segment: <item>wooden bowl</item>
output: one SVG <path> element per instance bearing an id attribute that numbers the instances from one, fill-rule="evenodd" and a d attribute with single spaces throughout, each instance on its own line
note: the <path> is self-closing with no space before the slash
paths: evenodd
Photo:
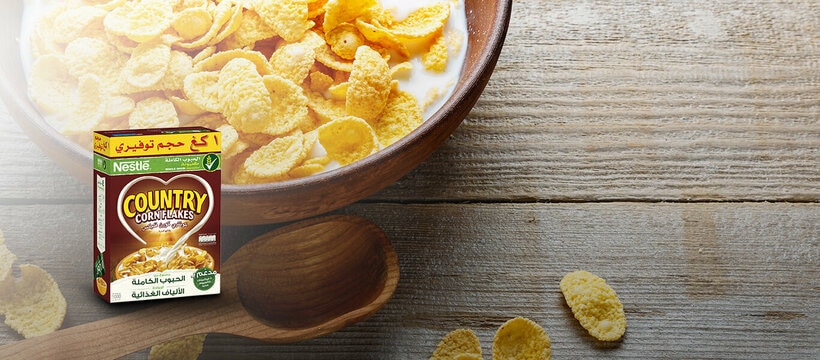
<path id="1" fill-rule="evenodd" d="M 469 34 L 466 61 L 453 94 L 435 114 L 409 135 L 377 153 L 348 166 L 304 178 L 266 184 L 246 185 L 226 184 L 222 186 L 222 223 L 228 225 L 260 224 L 290 221 L 325 213 L 360 200 L 391 184 L 415 168 L 437 149 L 451 134 L 468 114 L 480 96 L 492 73 L 501 50 L 510 19 L 512 0 L 464 0 Z M 41 116 L 26 95 L 27 81 L 19 55 L 19 40 L 23 1 L 11 1 L 3 4 L 0 45 L 6 55 L 0 58 L 0 95 L 9 112 L 25 132 L 46 154 L 72 174 L 85 181 L 92 181 L 91 152 L 64 137 Z"/>

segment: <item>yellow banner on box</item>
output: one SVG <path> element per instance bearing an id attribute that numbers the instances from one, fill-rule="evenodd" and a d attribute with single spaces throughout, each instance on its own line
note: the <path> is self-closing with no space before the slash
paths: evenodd
<path id="1" fill-rule="evenodd" d="M 221 133 L 214 131 L 203 131 L 199 132 L 144 134 L 137 133 L 131 134 L 120 133 L 113 136 L 95 131 L 93 140 L 94 152 L 110 158 L 139 156 L 191 154 L 215 152 L 221 152 Z"/>

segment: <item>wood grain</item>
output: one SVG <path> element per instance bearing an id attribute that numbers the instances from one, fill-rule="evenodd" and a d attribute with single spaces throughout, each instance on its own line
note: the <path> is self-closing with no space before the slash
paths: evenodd
<path id="1" fill-rule="evenodd" d="M 480 101 L 448 143 L 420 169 L 377 196 L 381 199 L 409 200 L 417 196 L 443 201 L 483 200 L 490 198 L 500 201 L 759 201 L 763 200 L 818 201 L 820 130 L 818 119 L 820 104 L 818 33 L 820 6 L 817 1 L 795 2 L 738 1 L 634 2 L 516 1 L 505 47 L 496 69 Z M 434 186 L 433 182 L 448 183 L 448 187 Z"/>

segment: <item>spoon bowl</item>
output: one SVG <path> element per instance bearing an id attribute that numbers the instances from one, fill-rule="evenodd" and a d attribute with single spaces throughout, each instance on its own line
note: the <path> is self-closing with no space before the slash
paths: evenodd
<path id="1" fill-rule="evenodd" d="M 383 231 L 363 218 L 345 215 L 332 215 L 298 222 L 259 236 L 238 249 L 222 266 L 222 294 L 169 301 L 139 311 L 60 330 L 53 333 L 0 346 L 0 359 L 33 358 L 116 358 L 153 345 L 184 336 L 207 333 L 224 333 L 271 342 L 283 343 L 300 341 L 330 333 L 367 318 L 380 309 L 394 293 L 399 279 L 398 259 L 393 248 Z"/>

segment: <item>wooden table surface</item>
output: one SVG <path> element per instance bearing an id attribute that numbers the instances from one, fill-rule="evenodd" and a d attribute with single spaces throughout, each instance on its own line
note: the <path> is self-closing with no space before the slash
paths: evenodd
<path id="1" fill-rule="evenodd" d="M 451 138 L 426 162 L 391 187 L 336 212 L 361 215 L 386 230 L 398 253 L 402 277 L 393 299 L 372 318 L 325 337 L 290 345 L 274 345 L 217 334 L 208 335 L 201 359 L 243 358 L 300 359 L 427 359 L 443 335 L 457 328 L 472 328 L 480 338 L 487 359 L 496 328 L 511 317 L 525 316 L 543 325 L 552 341 L 552 358 L 670 358 L 721 359 L 820 358 L 820 282 L 818 278 L 820 223 L 820 48 L 820 1 L 704 0 L 672 2 L 515 0 L 507 40 L 494 74 L 477 105 Z M 91 289 L 91 188 L 68 175 L 31 143 L 6 111 L 0 107 L 0 227 L 18 264 L 33 263 L 53 274 L 68 302 L 64 328 L 151 305 L 110 306 L 95 298 Z M 601 343 L 586 335 L 563 301 L 557 284 L 564 273 L 583 268 L 604 277 L 618 291 L 627 316 L 627 333 L 619 343 Z M 276 226 L 224 227 L 225 238 L 236 245 Z M 0 344 L 21 340 L 18 334 L 0 323 Z M 146 350 L 126 358 L 145 359 Z"/>

